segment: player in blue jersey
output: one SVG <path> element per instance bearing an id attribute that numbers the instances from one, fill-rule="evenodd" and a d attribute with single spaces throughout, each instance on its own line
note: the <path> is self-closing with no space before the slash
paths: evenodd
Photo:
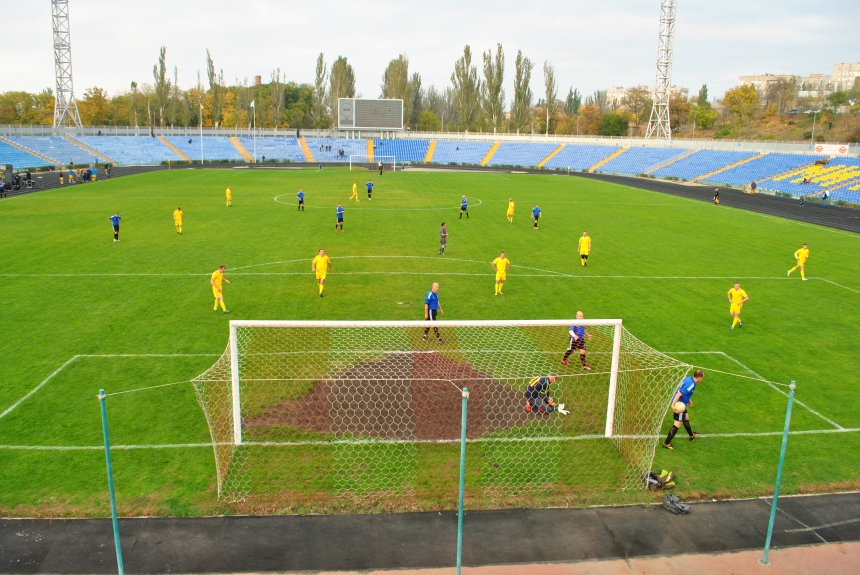
<path id="1" fill-rule="evenodd" d="M 335 226 L 335 231 L 338 231 L 338 226 L 343 233 L 343 224 L 344 214 L 345 210 L 341 203 L 338 203 L 336 211 L 337 218 Z"/>
<path id="2" fill-rule="evenodd" d="M 440 237 L 440 243 L 441 245 L 439 249 L 437 250 L 439 254 L 443 256 L 445 255 L 445 251 L 447 244 L 447 240 L 448 234 L 445 222 L 442 222 L 440 232 L 439 231 Z"/>
<path id="3" fill-rule="evenodd" d="M 121 217 L 117 211 L 114 215 L 109 218 L 112 224 L 114 236 L 114 242 L 119 242 L 119 233 Z"/>
<path id="4" fill-rule="evenodd" d="M 367 194 L 369 200 L 372 200 L 372 197 L 371 197 L 373 189 L 373 183 L 371 180 L 367 180 L 369 181 L 364 185 L 366 186 Z"/>
<path id="5" fill-rule="evenodd" d="M 461 205 L 459 218 L 462 219 L 463 214 L 465 213 L 467 217 L 467 219 L 469 218 L 468 207 L 468 201 L 466 195 L 463 195 L 461 201 Z"/>
<path id="6" fill-rule="evenodd" d="M 575 325 L 569 327 L 569 348 L 565 351 L 562 362 L 565 366 L 569 365 L 568 358 L 575 350 L 579 351 L 580 360 L 582 369 L 587 370 L 591 370 L 586 361 L 586 343 L 585 338 L 591 339 L 591 335 L 585 326 L 579 325 Z M 584 319 L 584 313 L 579 310 L 576 314 L 576 320 Z"/>
<path id="7" fill-rule="evenodd" d="M 300 188 L 299 192 L 297 193 L 298 203 L 298 211 L 304 211 L 304 199 L 305 193 L 304 195 L 303 189 Z"/>
<path id="8" fill-rule="evenodd" d="M 446 343 L 441 337 L 439 330 L 435 325 L 437 314 L 445 315 L 439 302 L 438 293 L 439 287 L 439 283 L 433 283 L 430 291 L 428 291 L 425 297 L 424 308 L 424 320 L 434 323 L 433 327 L 434 333 L 439 343 Z M 429 326 L 424 329 L 423 339 L 427 341 L 430 328 Z"/>
<path id="9" fill-rule="evenodd" d="M 538 204 L 536 204 L 532 211 L 532 212 L 534 223 L 533 229 L 538 229 L 538 222 L 541 216 L 541 209 L 540 209 Z"/>
<path id="10" fill-rule="evenodd" d="M 674 394 L 671 404 L 673 408 L 674 423 L 668 434 L 666 440 L 662 445 L 663 448 L 671 450 L 675 449 L 671 444 L 672 439 L 683 424 L 689 436 L 690 442 L 700 435 L 691 429 L 689 421 L 689 408 L 692 407 L 692 396 L 698 383 L 704 378 L 704 372 L 701 370 L 696 370 L 693 375 L 685 377 Z M 678 412 L 673 407 L 679 402 L 685 405 L 685 410 Z"/>

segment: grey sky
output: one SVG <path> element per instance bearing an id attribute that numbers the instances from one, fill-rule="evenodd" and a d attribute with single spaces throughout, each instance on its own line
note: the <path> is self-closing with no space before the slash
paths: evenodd
<path id="1" fill-rule="evenodd" d="M 94 85 L 114 93 L 128 88 L 130 81 L 152 82 L 152 68 L 161 45 L 167 46 L 168 67 L 178 66 L 181 87 L 194 85 L 198 69 L 205 78 L 205 48 L 229 81 L 261 75 L 266 82 L 272 69 L 279 66 L 289 80 L 313 82 L 315 57 L 322 51 L 328 63 L 343 54 L 355 67 L 358 91 L 365 97 L 378 97 L 381 74 L 388 62 L 402 52 L 408 54 L 411 71 L 420 71 L 424 85 L 449 86 L 451 71 L 465 44 L 471 44 L 480 71 L 480 54 L 501 42 L 507 55 L 506 92 L 512 94 L 513 61 L 519 48 L 536 63 L 532 84 L 536 97 L 543 92 L 542 64 L 545 59 L 555 64 L 562 96 L 571 85 L 586 94 L 615 85 L 653 84 L 660 0 L 605 0 L 598 2 L 574 0 L 536 4 L 514 0 L 474 1 L 367 0 L 360 2 L 177 0 L 70 0 L 75 89 L 78 96 Z M 860 1 L 835 0 L 825 4 L 790 0 L 726 1 L 679 0 L 673 84 L 696 90 L 706 82 L 713 98 L 735 84 L 739 75 L 764 73 L 829 74 L 833 63 L 860 61 Z M 53 85 L 50 0 L 0 0 L 6 37 L 0 47 L 4 72 L 0 80 L 0 90 L 38 90 Z"/>

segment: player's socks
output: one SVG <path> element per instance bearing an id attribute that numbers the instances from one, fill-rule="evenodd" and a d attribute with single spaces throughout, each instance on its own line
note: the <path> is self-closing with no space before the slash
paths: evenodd
<path id="1" fill-rule="evenodd" d="M 215 300 L 215 305 L 214 303 L 213 311 L 217 311 L 218 309 L 218 302 L 219 301 Z"/>
<path id="2" fill-rule="evenodd" d="M 580 354 L 580 358 L 582 367 L 584 368 L 588 368 L 589 366 L 587 365 L 586 358 L 586 354 Z"/>
<path id="3" fill-rule="evenodd" d="M 668 434 L 665 443 L 664 441 L 664 445 L 670 445 L 672 440 L 675 436 L 678 430 L 678 428 L 673 425 Z"/>
<path id="4" fill-rule="evenodd" d="M 498 290 L 499 294 L 502 294 L 503 284 L 503 282 L 499 284 Z"/>
<path id="5" fill-rule="evenodd" d="M 731 326 L 733 330 L 741 320 L 737 317 L 735 317 L 736 318 L 733 318 L 732 326 Z"/>
<path id="6" fill-rule="evenodd" d="M 788 271 L 788 274 L 789 276 L 798 268 L 795 266 Z"/>
<path id="7" fill-rule="evenodd" d="M 693 437 L 694 433 L 692 430 L 688 419 L 683 422 L 685 429 L 690 437 Z"/>
<path id="8" fill-rule="evenodd" d="M 805 275 L 805 270 L 803 269 L 801 269 L 801 275 L 802 279 L 806 280 Z"/>
<path id="9" fill-rule="evenodd" d="M 219 303 L 222 310 L 226 312 L 226 309 L 225 304 L 223 300 L 219 300 L 218 304 Z"/>
<path id="10" fill-rule="evenodd" d="M 466 212 L 467 219 L 470 217 L 468 212 Z"/>

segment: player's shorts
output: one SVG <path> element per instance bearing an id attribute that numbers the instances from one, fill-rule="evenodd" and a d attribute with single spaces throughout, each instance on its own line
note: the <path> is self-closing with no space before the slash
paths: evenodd
<path id="1" fill-rule="evenodd" d="M 223 292 L 218 290 L 215 286 L 212 286 L 212 290 L 214 297 L 219 298 L 217 297 L 222 297 L 223 293 Z"/>
<path id="2" fill-rule="evenodd" d="M 797 261 L 797 266 L 804 266 L 806 261 L 807 260 L 803 260 L 799 259 Z"/>
<path id="3" fill-rule="evenodd" d="M 315 276 L 317 280 L 325 280 L 326 278 L 327 272 L 323 271 L 324 272 L 316 272 Z"/>
<path id="4" fill-rule="evenodd" d="M 175 226 L 181 226 L 183 222 L 181 221 L 183 220 L 174 220 Z"/>
<path id="5" fill-rule="evenodd" d="M 343 218 L 344 217 L 340 216 L 336 218 L 338 223 L 343 223 Z"/>
<path id="6" fill-rule="evenodd" d="M 496 274 L 496 281 L 505 281 L 506 279 L 506 272 L 502 271 L 497 271 Z"/>
<path id="7" fill-rule="evenodd" d="M 510 210 L 508 211 L 507 212 L 507 216 L 512 216 L 514 215 L 514 211 Z"/>
<path id="8" fill-rule="evenodd" d="M 462 211 L 466 211 L 468 210 L 468 206 L 464 206 L 462 204 L 460 210 Z"/>
<path id="9" fill-rule="evenodd" d="M 679 413 L 675 413 L 673 410 L 673 417 L 674 421 L 680 421 L 678 422 L 688 421 L 689 419 L 689 415 L 688 411 L 684 410 L 686 411 Z"/>
<path id="10" fill-rule="evenodd" d="M 114 232 L 119 232 L 119 225 L 114 225 L 113 228 Z"/>
<path id="11" fill-rule="evenodd" d="M 548 402 L 546 397 L 539 397 L 528 400 L 529 411 L 533 412 L 544 413 L 552 413 L 556 408 Z"/>
<path id="12" fill-rule="evenodd" d="M 298 205 L 304 205 L 304 200 L 298 200 Z"/>
<path id="13" fill-rule="evenodd" d="M 438 309 L 429 309 L 428 312 L 428 320 L 431 321 L 436 321 L 437 317 Z"/>
<path id="14" fill-rule="evenodd" d="M 447 238 L 440 238 L 440 244 L 444 246 L 447 245 Z"/>
<path id="15" fill-rule="evenodd" d="M 586 350 L 586 345 L 584 337 L 581 337 L 577 339 L 570 338 L 570 342 L 569 347 L 570 350 Z"/>
<path id="16" fill-rule="evenodd" d="M 587 253 L 589 252 L 580 252 L 580 257 L 583 258 L 587 259 L 589 254 Z"/>
<path id="17" fill-rule="evenodd" d="M 730 314 L 740 314 L 743 306 L 743 304 L 731 304 L 730 309 Z"/>

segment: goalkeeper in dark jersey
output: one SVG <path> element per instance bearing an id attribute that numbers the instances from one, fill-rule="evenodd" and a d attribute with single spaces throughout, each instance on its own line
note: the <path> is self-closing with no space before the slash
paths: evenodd
<path id="1" fill-rule="evenodd" d="M 550 385 L 556 381 L 557 377 L 557 373 L 550 373 L 546 376 L 539 376 L 531 379 L 525 390 L 524 395 L 526 399 L 525 411 L 537 413 L 550 413 L 557 411 L 564 415 L 570 413 L 564 409 L 564 404 L 557 405 L 550 395 Z"/>

